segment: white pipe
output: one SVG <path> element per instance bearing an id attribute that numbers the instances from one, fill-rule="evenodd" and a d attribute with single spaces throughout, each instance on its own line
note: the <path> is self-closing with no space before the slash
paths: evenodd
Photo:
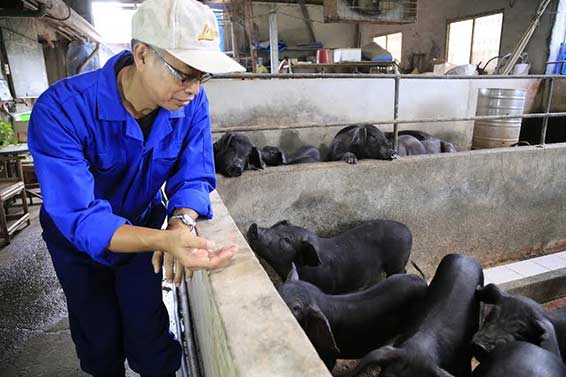
<path id="1" fill-rule="evenodd" d="M 513 68 L 529 42 L 537 27 L 539 23 L 541 18 L 548 6 L 551 0 L 542 0 L 539 6 L 536 14 L 524 35 L 522 37 L 519 43 L 515 49 L 511 57 L 504 68 L 502 74 L 506 75 L 510 74 Z"/>
<path id="2" fill-rule="evenodd" d="M 88 41 L 102 43 L 102 38 L 91 24 L 71 8 L 63 0 L 33 0 L 34 4 L 44 4 L 47 8 L 48 17 L 42 19 L 58 26 L 63 25 L 73 30 L 74 33 L 84 36 Z M 30 1 L 25 3 L 29 8 Z"/>

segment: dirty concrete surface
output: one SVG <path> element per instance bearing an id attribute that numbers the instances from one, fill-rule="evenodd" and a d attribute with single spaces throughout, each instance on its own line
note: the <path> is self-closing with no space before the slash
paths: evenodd
<path id="1" fill-rule="evenodd" d="M 32 217 L 32 224 L 17 233 L 9 245 L 3 245 L 0 251 L 0 377 L 48 377 L 52 376 L 63 377 L 80 377 L 89 375 L 80 370 L 79 363 L 70 334 L 65 297 L 57 279 L 49 254 L 41 237 L 41 228 L 37 218 L 40 205 L 30 206 Z M 127 376 L 136 376 L 134 372 L 128 371 Z"/>

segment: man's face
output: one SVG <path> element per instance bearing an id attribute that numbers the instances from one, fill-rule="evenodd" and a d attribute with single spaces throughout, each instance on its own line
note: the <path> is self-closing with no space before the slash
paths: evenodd
<path id="1" fill-rule="evenodd" d="M 153 49 L 143 46 L 143 69 L 139 71 L 142 75 L 143 84 L 150 101 L 162 108 L 172 111 L 178 110 L 189 104 L 199 92 L 200 88 L 200 84 L 198 80 L 188 80 L 184 83 L 176 77 L 166 65 L 166 63 L 181 74 L 196 77 L 200 76 L 201 72 L 187 65 L 166 52 L 160 49 L 157 54 Z"/>

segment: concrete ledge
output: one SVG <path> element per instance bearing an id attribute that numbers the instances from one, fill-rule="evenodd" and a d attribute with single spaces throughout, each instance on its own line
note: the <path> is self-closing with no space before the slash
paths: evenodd
<path id="1" fill-rule="evenodd" d="M 521 279 L 505 283 L 499 285 L 499 287 L 510 293 L 529 297 L 540 303 L 545 303 L 560 298 L 566 297 L 566 268 L 560 269 Z"/>
<path id="2" fill-rule="evenodd" d="M 232 264 L 221 271 L 195 273 L 189 286 L 190 305 L 206 377 L 234 377 L 239 376 L 260 377 L 331 376 L 308 339 L 284 303 L 235 224 L 218 194 L 214 191 L 211 195 L 215 219 L 198 223 L 197 230 L 200 235 L 221 245 L 234 242 L 239 245 L 240 251 Z"/>

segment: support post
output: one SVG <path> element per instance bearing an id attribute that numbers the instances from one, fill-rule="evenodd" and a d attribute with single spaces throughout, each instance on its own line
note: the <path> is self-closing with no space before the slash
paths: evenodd
<path id="1" fill-rule="evenodd" d="M 279 40 L 278 35 L 277 12 L 277 7 L 273 6 L 270 13 L 269 18 L 269 25 L 270 47 L 270 59 L 271 73 L 279 73 L 279 61 L 278 44 Z"/>
<path id="2" fill-rule="evenodd" d="M 546 135 L 549 118 L 549 114 L 551 109 L 553 92 L 554 82 L 554 78 L 550 78 L 545 81 L 546 85 L 545 86 L 545 115 L 543 121 L 541 132 L 540 144 L 543 145 L 545 144 Z"/>

